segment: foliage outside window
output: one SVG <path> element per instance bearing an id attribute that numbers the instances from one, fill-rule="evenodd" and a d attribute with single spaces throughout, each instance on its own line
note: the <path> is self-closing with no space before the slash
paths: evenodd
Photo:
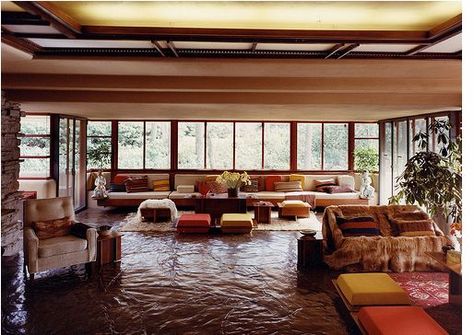
<path id="1" fill-rule="evenodd" d="M 20 132 L 25 136 L 21 138 L 20 149 L 20 159 L 24 160 L 20 163 L 20 177 L 48 178 L 50 175 L 50 116 L 41 116 L 29 115 L 21 119 L 21 128 Z"/>
<path id="2" fill-rule="evenodd" d="M 265 123 L 264 128 L 264 169 L 281 170 L 288 170 L 290 167 L 290 123 Z"/>
<path id="3" fill-rule="evenodd" d="M 204 122 L 178 122 L 178 168 L 183 169 L 204 169 L 204 154 L 205 146 L 204 141 L 205 129 Z"/>
<path id="4" fill-rule="evenodd" d="M 171 137 L 170 135 L 171 127 L 170 122 L 146 122 L 145 163 L 145 168 L 150 169 L 170 169 L 170 152 L 171 148 L 170 141 Z"/>
<path id="5" fill-rule="evenodd" d="M 87 127 L 87 169 L 111 169 L 111 164 L 112 143 L 111 134 L 111 121 L 89 121 Z"/>
<path id="6" fill-rule="evenodd" d="M 323 154 L 323 170 L 348 170 L 348 123 L 325 123 L 324 125 Z"/>
<path id="7" fill-rule="evenodd" d="M 219 169 L 221 170 L 232 169 L 233 165 L 233 123 L 212 122 L 208 122 L 206 127 L 207 131 L 206 138 L 206 169 Z"/>
<path id="8" fill-rule="evenodd" d="M 299 170 L 321 170 L 322 166 L 322 123 L 298 123 L 297 130 L 297 166 Z"/>
<path id="9" fill-rule="evenodd" d="M 241 123 L 237 122 L 235 125 L 235 169 L 240 170 L 255 170 L 262 169 L 262 123 L 249 122 L 247 123 Z"/>
<path id="10" fill-rule="evenodd" d="M 144 122 L 127 121 L 123 122 L 121 120 L 118 124 L 118 169 L 143 169 L 144 165 L 143 149 L 144 147 Z"/>
<path id="11" fill-rule="evenodd" d="M 354 126 L 354 169 L 358 171 L 362 171 L 377 172 L 379 169 L 379 128 L 378 124 L 366 123 L 356 123 Z"/>

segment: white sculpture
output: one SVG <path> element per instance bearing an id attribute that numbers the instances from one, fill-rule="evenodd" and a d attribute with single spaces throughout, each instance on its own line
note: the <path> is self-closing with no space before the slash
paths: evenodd
<path id="1" fill-rule="evenodd" d="M 360 191 L 360 198 L 367 199 L 374 198 L 375 188 L 371 186 L 372 180 L 370 176 L 368 171 L 365 171 L 362 176 Z"/>
<path id="2" fill-rule="evenodd" d="M 108 198 L 108 196 L 106 186 L 106 180 L 104 176 L 102 174 L 102 170 L 99 170 L 98 175 L 96 178 L 94 183 L 96 187 L 94 189 L 92 198 L 95 199 L 101 199 Z"/>

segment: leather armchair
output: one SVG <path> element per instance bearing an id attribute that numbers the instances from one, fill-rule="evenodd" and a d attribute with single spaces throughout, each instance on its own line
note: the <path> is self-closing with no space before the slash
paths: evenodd
<path id="1" fill-rule="evenodd" d="M 73 235 L 69 235 L 45 239 L 39 239 L 36 234 L 33 228 L 33 222 L 59 219 L 69 215 L 73 221 L 75 217 L 72 197 L 61 197 L 59 198 L 26 200 L 24 204 L 24 262 L 25 274 L 29 274 L 31 278 L 34 278 L 34 274 L 43 271 L 56 268 L 64 267 L 92 262 L 96 261 L 97 234 L 96 229 L 91 228 L 86 231 L 86 239 L 82 239 Z"/>

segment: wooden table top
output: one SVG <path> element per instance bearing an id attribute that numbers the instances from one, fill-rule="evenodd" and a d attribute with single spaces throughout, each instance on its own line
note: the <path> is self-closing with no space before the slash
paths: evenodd
<path id="1" fill-rule="evenodd" d="M 457 264 L 455 264 L 447 263 L 446 259 L 446 255 L 443 254 L 445 253 L 439 252 L 426 252 L 426 255 L 433 259 L 447 269 L 459 275 L 460 277 L 462 274 L 461 267 L 461 263 Z"/>

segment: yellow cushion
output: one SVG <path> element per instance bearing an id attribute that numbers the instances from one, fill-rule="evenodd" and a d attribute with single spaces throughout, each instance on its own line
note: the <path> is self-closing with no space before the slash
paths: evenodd
<path id="1" fill-rule="evenodd" d="M 406 292 L 386 273 L 352 273 L 350 274 L 340 274 L 337 280 L 337 284 L 344 296 L 351 305 L 410 305 L 410 300 Z"/>
<path id="2" fill-rule="evenodd" d="M 302 188 L 304 188 L 305 184 L 305 177 L 304 175 L 294 174 L 290 174 L 289 179 L 289 181 L 300 181 Z"/>
<path id="3" fill-rule="evenodd" d="M 232 214 L 226 213 L 228 214 L 223 214 L 221 220 L 221 226 L 230 227 L 237 227 L 248 226 L 252 227 L 253 224 L 251 215 L 242 213 L 241 214 L 235 213 L 230 213 Z"/>
<path id="4" fill-rule="evenodd" d="M 170 187 L 169 186 L 169 180 L 167 179 L 163 179 L 165 180 L 154 180 L 153 183 L 153 190 L 156 191 L 169 191 Z"/>
<path id="5" fill-rule="evenodd" d="M 303 201 L 299 200 L 284 200 L 282 203 L 283 206 L 286 207 L 306 207 L 305 203 Z"/>

